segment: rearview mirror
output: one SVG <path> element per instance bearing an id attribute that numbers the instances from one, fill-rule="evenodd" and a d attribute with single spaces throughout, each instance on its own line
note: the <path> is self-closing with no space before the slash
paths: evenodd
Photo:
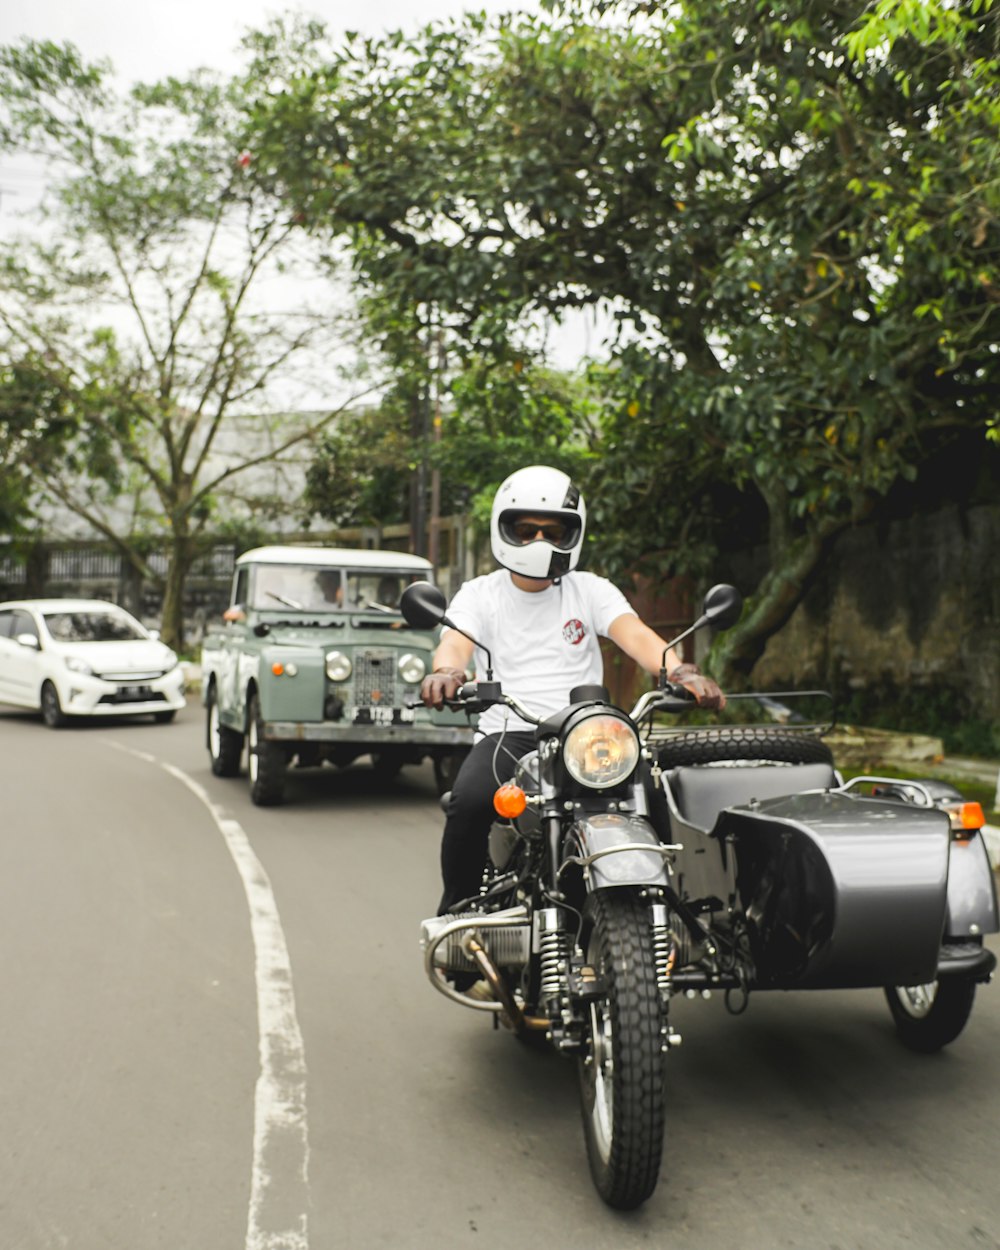
<path id="1" fill-rule="evenodd" d="M 407 586 L 400 599 L 400 609 L 407 623 L 416 628 L 431 629 L 445 622 L 446 599 L 440 589 L 428 582 L 417 582 Z"/>
<path id="2" fill-rule="evenodd" d="M 720 584 L 711 588 L 706 594 L 703 605 L 703 619 L 717 629 L 729 629 L 738 622 L 742 609 L 742 595 L 733 585 Z"/>
<path id="3" fill-rule="evenodd" d="M 16 636 L 16 641 L 21 645 L 27 648 L 35 650 L 40 650 L 40 644 L 39 640 L 35 635 L 27 633 L 21 633 Z"/>

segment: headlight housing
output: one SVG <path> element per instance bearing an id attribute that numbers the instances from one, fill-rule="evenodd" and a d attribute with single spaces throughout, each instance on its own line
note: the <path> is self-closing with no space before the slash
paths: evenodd
<path id="1" fill-rule="evenodd" d="M 93 675 L 94 671 L 91 665 L 86 661 L 80 658 L 73 656 L 66 656 L 65 661 L 66 667 L 70 670 L 77 673 L 85 675 Z"/>
<path id="2" fill-rule="evenodd" d="M 326 655 L 325 668 L 328 679 L 335 682 L 345 682 L 351 675 L 353 668 L 350 658 L 340 651 L 332 651 Z"/>
<path id="3" fill-rule="evenodd" d="M 421 657 L 407 652 L 401 656 L 398 662 L 398 670 L 403 681 L 409 684 L 416 684 L 422 680 L 426 673 L 426 664 Z"/>
<path id="4" fill-rule="evenodd" d="M 568 772 L 579 784 L 596 789 L 609 789 L 622 783 L 635 771 L 640 755 L 639 737 L 631 724 L 621 717 L 605 713 L 595 713 L 580 720 L 569 730 L 562 744 L 563 758 Z"/>

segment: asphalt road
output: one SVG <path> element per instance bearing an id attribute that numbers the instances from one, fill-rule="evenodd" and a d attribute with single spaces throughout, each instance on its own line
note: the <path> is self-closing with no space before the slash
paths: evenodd
<path id="1" fill-rule="evenodd" d="M 479 1016 L 445 1003 L 423 980 L 416 938 L 419 921 L 436 903 L 439 817 L 429 770 L 411 770 L 386 788 L 364 767 L 298 777 L 283 809 L 252 808 L 245 781 L 215 780 L 208 771 L 200 707 L 194 702 L 172 726 L 119 723 L 49 731 L 30 715 L 0 709 L 3 810 L 0 852 L 0 1242 L 1 1250 L 325 1250 L 497 1248 L 520 1244 L 687 1250 L 725 1246 L 805 1250 L 1000 1249 L 1000 985 L 983 989 L 967 1032 L 938 1057 L 915 1057 L 897 1044 L 879 991 L 755 996 L 746 1015 L 731 1019 L 720 1000 L 679 1003 L 674 1017 L 685 1043 L 671 1054 L 668 1136 L 661 1185 L 643 1210 L 626 1216 L 606 1209 L 589 1185 L 572 1064 L 524 1048 Z"/>

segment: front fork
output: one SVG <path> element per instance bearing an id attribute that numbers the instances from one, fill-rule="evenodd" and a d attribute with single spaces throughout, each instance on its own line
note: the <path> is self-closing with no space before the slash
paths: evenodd
<path id="1" fill-rule="evenodd" d="M 570 932 L 567 921 L 576 914 L 558 906 L 536 910 L 540 1010 L 550 1021 L 549 1033 L 556 1048 L 566 1054 L 585 1054 L 589 1048 L 590 1005 L 605 996 L 605 989 L 595 969 L 588 965 L 577 947 L 578 932 Z M 669 1024 L 669 1003 L 674 992 L 672 974 L 676 958 L 676 948 L 670 926 L 669 910 L 663 902 L 651 902 L 649 908 L 651 947 L 654 955 L 664 1053 L 681 1043 L 681 1036 Z"/>

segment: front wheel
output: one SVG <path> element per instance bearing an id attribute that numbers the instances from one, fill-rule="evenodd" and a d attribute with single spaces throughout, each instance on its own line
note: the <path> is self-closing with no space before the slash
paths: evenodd
<path id="1" fill-rule="evenodd" d="M 283 799 L 287 761 L 284 748 L 279 744 L 268 741 L 263 737 L 262 728 L 263 721 L 260 709 L 259 698 L 255 693 L 248 703 L 248 766 L 251 800 L 255 805 L 266 806 L 280 804 Z"/>
<path id="2" fill-rule="evenodd" d="M 977 983 L 969 977 L 953 976 L 924 985 L 886 987 L 885 994 L 900 1039 L 909 1049 L 924 1053 L 934 1053 L 956 1039 L 966 1025 L 972 1010 Z"/>
<path id="3" fill-rule="evenodd" d="M 219 710 L 217 687 L 213 684 L 209 690 L 207 698 L 207 712 L 206 739 L 209 752 L 212 772 L 216 777 L 238 777 L 243 746 L 243 735 L 222 723 Z"/>
<path id="4" fill-rule="evenodd" d="M 586 935 L 584 945 L 588 962 L 604 986 L 604 994 L 590 1004 L 587 1052 L 579 1063 L 579 1079 L 585 1138 L 592 1176 L 598 1192 L 611 1207 L 633 1209 L 650 1197 L 657 1183 L 663 1147 L 665 1114 L 665 1080 L 661 1030 L 663 1022 L 651 936 L 648 906 L 627 891 L 613 890 L 592 893 L 585 904 Z"/>
<path id="5" fill-rule="evenodd" d="M 42 719 L 45 725 L 50 728 L 61 728 L 67 724 L 67 718 L 62 709 L 58 693 L 54 684 L 50 681 L 46 681 L 42 686 L 40 699 Z"/>

